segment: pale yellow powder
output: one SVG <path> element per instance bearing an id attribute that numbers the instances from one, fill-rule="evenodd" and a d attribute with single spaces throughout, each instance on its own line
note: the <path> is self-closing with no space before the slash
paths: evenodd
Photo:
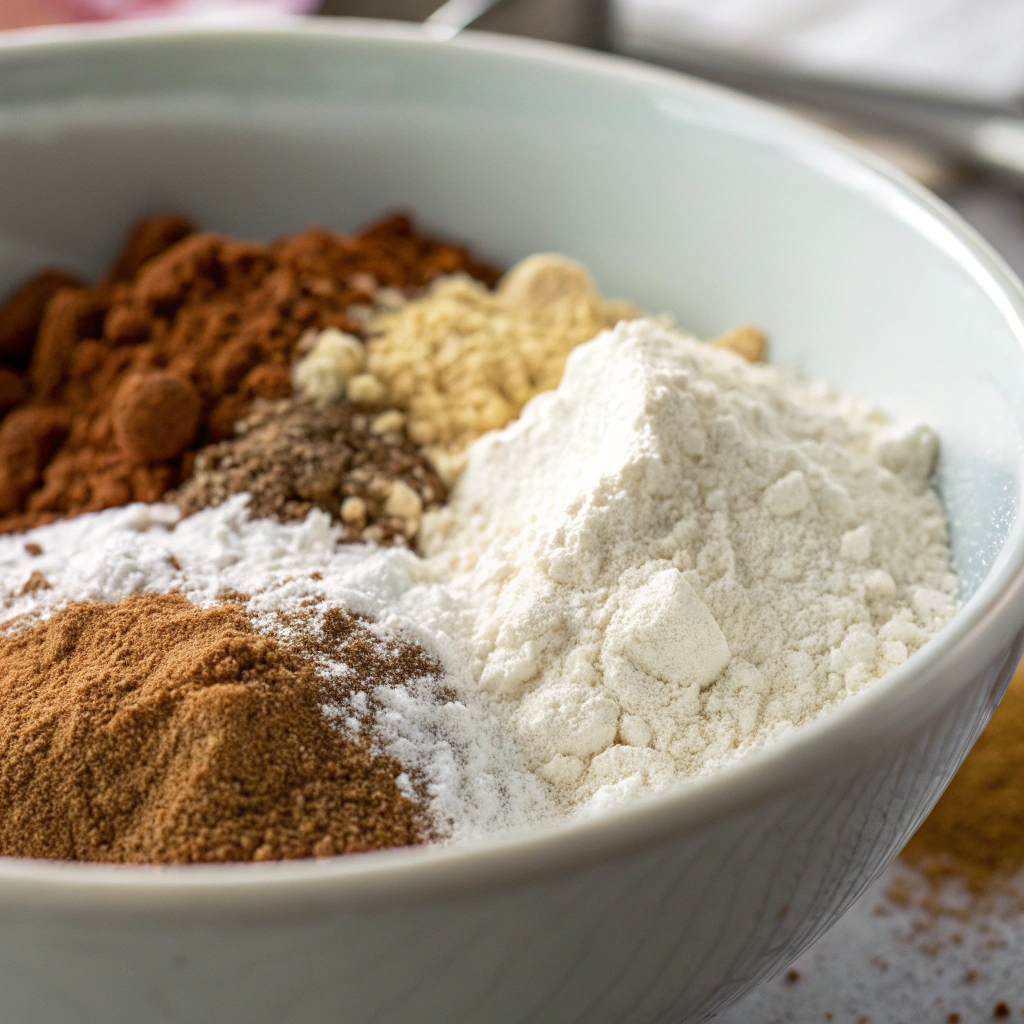
<path id="1" fill-rule="evenodd" d="M 516 417 L 530 397 L 558 386 L 570 350 L 622 319 L 632 319 L 640 313 L 627 303 L 604 301 L 584 268 L 569 259 L 552 255 L 536 255 L 519 262 L 503 278 L 493 293 L 468 277 L 456 276 L 439 281 L 424 297 L 376 319 L 367 346 L 367 370 L 387 388 L 389 402 L 408 412 L 408 433 L 415 441 L 450 453 L 459 451 L 481 434 L 502 427 Z"/>

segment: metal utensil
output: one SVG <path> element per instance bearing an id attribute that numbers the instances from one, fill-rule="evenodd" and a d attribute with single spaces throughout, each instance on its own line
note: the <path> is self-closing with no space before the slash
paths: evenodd
<path id="1" fill-rule="evenodd" d="M 861 126 L 900 139 L 912 141 L 947 160 L 968 164 L 995 175 L 1015 187 L 1024 187 L 1024 118 L 1012 105 L 993 102 L 959 100 L 953 96 L 838 81 L 773 62 L 746 60 L 729 61 L 691 49 L 629 45 L 629 52 L 648 61 L 697 74 L 754 93 L 840 115 Z M 423 21 L 424 29 L 441 38 L 452 38 L 505 0 L 448 0 Z"/>
<path id="2" fill-rule="evenodd" d="M 505 1 L 503 0 L 448 0 L 423 20 L 423 26 L 433 35 L 443 38 L 452 38 L 473 23 L 488 11 Z"/>

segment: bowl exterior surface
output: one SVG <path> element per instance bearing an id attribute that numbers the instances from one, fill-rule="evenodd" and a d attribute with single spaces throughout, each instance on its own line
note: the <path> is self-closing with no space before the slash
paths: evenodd
<path id="1" fill-rule="evenodd" d="M 1024 554 L 1018 511 L 1024 463 L 1024 304 L 1016 285 L 972 234 L 926 197 L 787 117 L 675 76 L 558 49 L 469 38 L 445 45 L 398 30 L 358 24 L 331 31 L 92 33 L 17 43 L 0 51 L 0 291 L 44 262 L 98 274 L 130 220 L 153 209 L 183 209 L 210 229 L 263 238 L 315 221 L 346 230 L 390 207 L 416 209 L 430 228 L 466 240 L 502 264 L 534 251 L 563 250 L 589 264 L 606 293 L 627 296 L 706 335 L 751 320 L 771 328 L 773 360 L 801 367 L 938 429 L 945 445 L 939 475 L 967 603 L 954 624 L 889 678 L 823 720 L 692 789 L 551 835 L 474 850 L 350 859 L 351 864 L 107 874 L 0 863 L 0 1021 L 52 1024 L 122 1021 L 265 1022 L 661 1022 L 700 1021 L 794 958 L 878 876 L 929 810 L 991 714 L 1019 658 L 1024 606 L 1019 580 Z"/>

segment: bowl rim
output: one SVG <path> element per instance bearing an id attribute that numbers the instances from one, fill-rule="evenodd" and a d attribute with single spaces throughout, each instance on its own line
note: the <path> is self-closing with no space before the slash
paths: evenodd
<path id="1" fill-rule="evenodd" d="M 863 751 L 883 734 L 909 733 L 942 705 L 954 702 L 976 673 L 993 664 L 991 651 L 1008 651 L 1002 675 L 1013 666 L 1024 613 L 1024 517 L 1020 515 L 981 585 L 943 630 L 902 665 L 811 722 L 792 729 L 710 774 L 588 819 L 472 841 L 322 859 L 251 864 L 148 866 L 104 865 L 0 858 L 0 904 L 134 912 L 216 913 L 224 908 L 270 914 L 302 906 L 361 908 L 498 889 L 579 870 L 583 866 L 625 856 L 698 831 L 781 794 L 816 774 L 823 765 Z M 704 98 L 747 118 L 759 136 L 816 165 L 823 174 L 908 221 L 955 260 L 1000 311 L 1024 353 L 1024 289 L 1000 256 L 946 204 L 894 167 L 841 136 L 762 101 L 704 81 L 627 58 L 551 43 L 470 31 L 445 41 L 414 24 L 363 19 L 269 19 L 252 26 L 192 24 L 176 19 L 163 22 L 50 27 L 9 32 L 0 44 L 0 66 L 25 54 L 58 59 L 69 50 L 111 51 L 141 43 L 170 47 L 200 40 L 286 42 L 297 46 L 333 40 L 340 46 L 414 47 L 444 53 L 464 51 L 533 66 L 542 65 L 688 99 Z"/>

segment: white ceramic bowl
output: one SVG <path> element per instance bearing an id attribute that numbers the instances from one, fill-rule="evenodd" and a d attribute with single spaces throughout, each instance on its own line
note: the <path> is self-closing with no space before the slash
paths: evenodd
<path id="1" fill-rule="evenodd" d="M 706 334 L 749 320 L 770 328 L 774 360 L 803 367 L 901 414 L 921 416 L 938 428 L 945 446 L 939 473 L 967 603 L 943 633 L 863 695 L 710 779 L 560 831 L 468 847 L 374 854 L 317 862 L 159 870 L 0 862 L 0 1020 L 14 1024 L 134 1021 L 231 1022 L 639 1022 L 700 1020 L 788 962 L 829 925 L 886 865 L 935 801 L 991 712 L 1021 649 L 1023 537 L 1018 508 L 1024 467 L 1024 296 L 995 255 L 936 199 L 832 137 L 727 92 L 633 63 L 481 35 L 441 44 L 394 25 L 355 23 L 252 32 L 82 31 L 28 35 L 0 50 L 0 288 L 46 261 L 98 273 L 130 219 L 152 209 L 184 209 L 210 228 L 262 238 L 316 221 L 345 230 L 395 205 L 417 210 L 428 227 L 467 241 L 501 264 L 538 250 L 562 250 L 587 262 L 608 294 L 626 296 Z"/>

